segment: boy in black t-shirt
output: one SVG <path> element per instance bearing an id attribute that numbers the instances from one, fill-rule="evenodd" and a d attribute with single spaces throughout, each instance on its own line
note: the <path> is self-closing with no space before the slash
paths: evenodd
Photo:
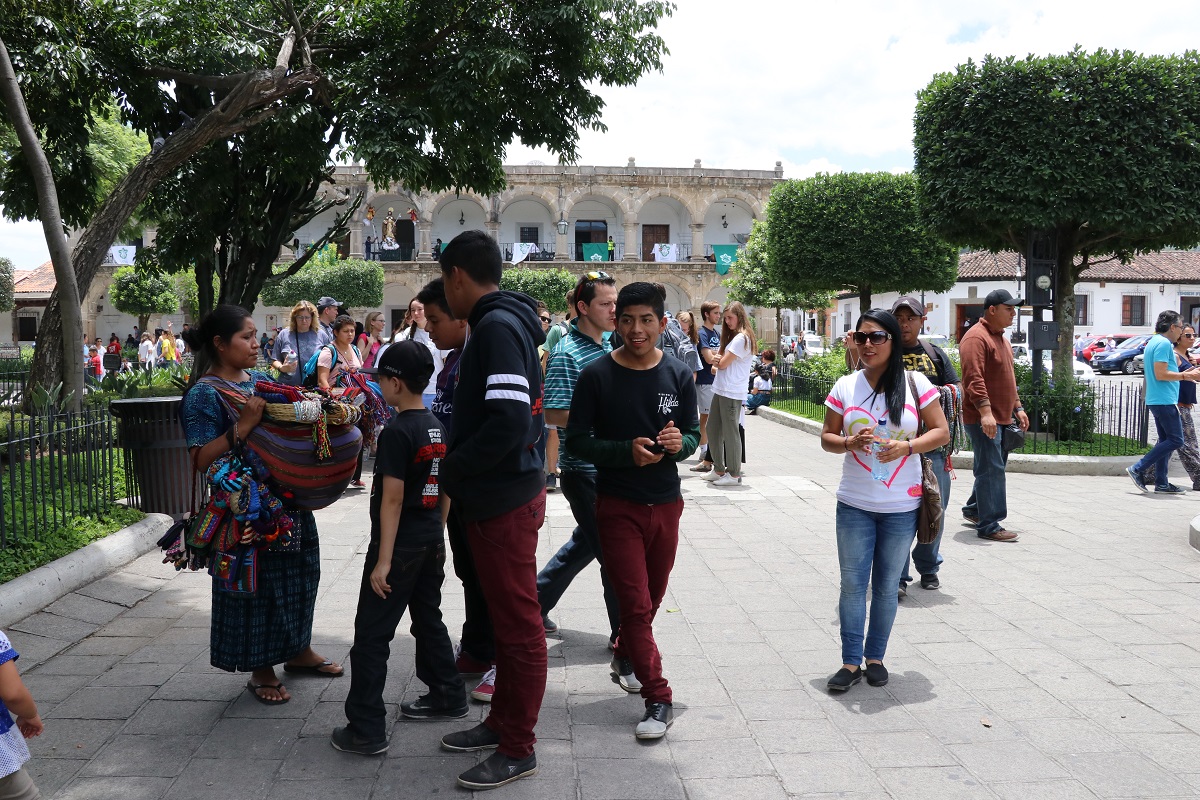
<path id="1" fill-rule="evenodd" d="M 624 345 L 588 365 L 580 374 L 571 403 L 566 440 L 567 452 L 597 467 L 596 520 L 605 562 L 620 608 L 620 628 L 615 650 L 617 658 L 630 658 L 647 709 L 634 732 L 638 739 L 663 738 L 673 718 L 671 690 L 662 673 L 661 658 L 651 630 L 654 618 L 665 592 L 678 545 L 678 528 L 683 506 L 677 464 L 695 452 L 699 437 L 695 386 L 692 371 L 680 361 L 666 356 L 655 346 L 666 325 L 662 296 L 652 284 L 637 281 L 620 289 L 616 305 L 617 325 Z"/>
<path id="2" fill-rule="evenodd" d="M 429 350 L 419 342 L 405 340 L 388 348 L 370 372 L 376 374 L 385 399 L 397 412 L 380 434 L 371 495 L 371 541 L 366 555 L 356 617 L 354 642 L 351 652 L 351 686 L 344 706 L 349 725 L 335 729 L 330 740 L 336 749 L 366 755 L 383 754 L 388 748 L 383 696 L 391 641 L 406 608 L 410 615 L 416 646 L 416 674 L 429 688 L 429 693 L 400 707 L 403 716 L 414 719 L 461 718 L 468 714 L 464 685 L 456 669 L 450 639 L 440 611 L 445 555 L 443 532 L 447 505 L 438 486 L 439 467 L 446 450 L 444 428 L 422 404 L 422 393 L 435 368 Z"/>

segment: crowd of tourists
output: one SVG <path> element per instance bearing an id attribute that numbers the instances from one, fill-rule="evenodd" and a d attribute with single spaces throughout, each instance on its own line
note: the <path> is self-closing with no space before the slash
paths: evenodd
<path id="1" fill-rule="evenodd" d="M 440 277 L 426 285 L 410 303 L 403 322 L 388 333 L 381 313 L 371 312 L 359 328 L 331 296 L 297 304 L 265 353 L 255 322 L 244 308 L 222 305 L 183 333 L 173 352 L 204 352 L 209 368 L 185 394 L 181 414 L 194 467 L 216 492 L 238 491 L 238 472 L 258 469 L 243 444 L 264 421 L 263 382 L 334 391 L 351 377 L 366 374 L 392 413 L 377 437 L 370 501 L 370 532 L 355 616 L 344 724 L 331 732 L 332 747 L 350 754 L 377 755 L 387 752 L 389 720 L 384 701 L 391 642 L 406 610 L 416 642 L 415 671 L 428 692 L 399 706 L 405 720 L 460 719 L 469 715 L 468 697 L 492 704 L 480 725 L 442 735 L 439 746 L 451 752 L 495 751 L 457 777 L 459 786 L 492 789 L 537 772 L 534 731 L 547 681 L 547 634 L 558 630 L 550 616 L 572 580 L 594 559 L 598 563 L 608 622 L 609 671 L 617 687 L 644 700 L 632 732 L 641 740 L 662 739 L 673 722 L 673 695 L 652 630 L 675 561 L 683 505 L 678 464 L 698 454 L 694 468 L 716 488 L 735 490 L 745 479 L 744 416 L 768 402 L 776 372 L 772 351 L 760 353 L 744 306 L 704 303 L 698 316 L 666 313 L 663 286 L 639 281 L 619 288 L 605 271 L 586 272 L 567 296 L 568 318 L 557 325 L 545 307 L 526 295 L 499 289 L 503 261 L 495 241 L 482 231 L 466 231 L 443 247 Z M 863 313 L 845 342 L 853 372 L 837 381 L 827 399 L 821 448 L 843 457 L 835 514 L 840 570 L 841 666 L 827 682 L 831 692 L 889 682 L 884 660 L 894 618 L 915 569 L 924 590 L 938 590 L 941 533 L 950 490 L 948 453 L 954 426 L 964 423 L 974 445 L 975 488 L 962 511 L 982 539 L 1011 543 L 1018 535 L 1004 528 L 1006 439 L 1027 427 L 1003 333 L 1020 301 L 1001 289 L 988 295 L 983 320 L 962 339 L 962 381 L 944 351 L 919 339 L 926 308 L 912 297 Z M 287 704 L 293 695 L 276 672 L 336 679 L 348 671 L 312 648 L 313 617 L 320 577 L 320 544 L 314 514 L 264 489 L 260 500 L 282 520 L 246 563 L 217 558 L 213 563 L 210 662 L 219 669 L 249 673 L 246 692 L 265 705 Z M 0 634 L 0 700 L 17 715 L 15 725 L 1 704 L 0 767 L 29 758 L 21 738 L 41 733 L 41 721 L 11 662 L 16 654 Z M 549 490 L 562 490 L 576 522 L 571 535 L 539 571 L 535 555 Z M 465 599 L 465 620 L 455 646 L 441 610 L 447 543 Z M 22 798 L 37 796 L 23 770 L 15 768 L 0 788 Z M 1147 351 L 1148 371 L 1166 381 L 1195 378 L 1160 367 Z M 261 530 L 236 526 L 215 536 L 243 542 Z M 1154 452 L 1131 473 L 1137 482 L 1162 460 Z M 351 486 L 361 487 L 362 453 Z M 244 398 L 237 409 L 228 400 L 230 391 Z"/>

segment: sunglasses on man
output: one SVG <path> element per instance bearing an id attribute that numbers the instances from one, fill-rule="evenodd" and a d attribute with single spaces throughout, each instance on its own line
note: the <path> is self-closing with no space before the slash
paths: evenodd
<path id="1" fill-rule="evenodd" d="M 879 331 L 865 332 L 857 331 L 852 334 L 854 342 L 858 345 L 864 345 L 868 342 L 874 345 L 880 345 L 891 339 L 891 334 L 885 331 Z"/>

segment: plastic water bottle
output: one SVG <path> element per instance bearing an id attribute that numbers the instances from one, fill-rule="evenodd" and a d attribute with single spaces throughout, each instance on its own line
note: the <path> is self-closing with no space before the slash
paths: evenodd
<path id="1" fill-rule="evenodd" d="M 871 473 L 873 478 L 878 481 L 886 481 L 890 476 L 891 469 L 887 464 L 880 461 L 879 456 L 883 449 L 883 443 L 877 439 L 871 442 Z"/>

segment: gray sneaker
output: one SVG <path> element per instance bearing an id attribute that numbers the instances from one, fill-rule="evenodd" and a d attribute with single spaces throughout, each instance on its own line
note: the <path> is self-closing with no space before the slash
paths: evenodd
<path id="1" fill-rule="evenodd" d="M 1135 470 L 1132 465 L 1125 470 L 1134 484 L 1141 492 L 1146 492 L 1147 488 L 1141 475 Z"/>
<path id="2" fill-rule="evenodd" d="M 659 739 L 664 737 L 673 721 L 673 705 L 668 703 L 653 703 L 648 706 L 642 719 L 635 728 L 635 736 L 639 739 Z"/>
<path id="3" fill-rule="evenodd" d="M 614 656 L 610 664 L 613 680 L 619 684 L 621 688 L 630 693 L 637 693 L 641 691 L 642 685 L 634 673 L 631 660 L 624 657 Z"/>

